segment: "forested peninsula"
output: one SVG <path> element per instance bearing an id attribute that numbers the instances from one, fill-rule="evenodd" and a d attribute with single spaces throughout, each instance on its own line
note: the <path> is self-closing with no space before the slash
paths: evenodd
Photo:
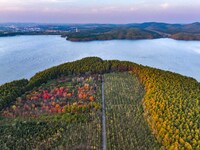
<path id="1" fill-rule="evenodd" d="M 24 79 L 4 84 L 0 86 L 0 148 L 3 149 L 85 149 L 102 149 L 103 142 L 102 131 L 103 124 L 101 120 L 102 116 L 102 111 L 107 111 L 105 116 L 106 122 L 106 140 L 108 149 L 169 149 L 173 150 L 178 149 L 184 149 L 191 150 L 200 148 L 200 124 L 199 126 L 200 118 L 199 112 L 200 108 L 200 84 L 195 79 L 178 74 L 149 67 L 136 64 L 132 62 L 113 60 L 103 60 L 97 57 L 90 57 L 75 61 L 66 63 L 47 69 L 36 74 L 29 80 Z M 105 98 L 105 104 L 101 102 L 103 97 Z M 105 110 L 102 109 L 102 105 L 105 105 Z"/>

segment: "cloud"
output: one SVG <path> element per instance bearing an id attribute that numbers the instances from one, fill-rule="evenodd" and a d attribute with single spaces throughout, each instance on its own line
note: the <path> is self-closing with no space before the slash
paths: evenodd
<path id="1" fill-rule="evenodd" d="M 131 11 L 137 11 L 139 9 L 135 7 L 131 7 L 130 10 Z"/>
<path id="2" fill-rule="evenodd" d="M 47 2 L 75 2 L 78 0 L 41 0 L 37 1 L 33 0 L 1 0 L 0 3 L 21 3 L 32 2 L 36 3 L 45 2 L 49 3 Z"/>
<path id="3" fill-rule="evenodd" d="M 99 13 L 112 12 L 116 11 L 120 8 L 113 6 L 108 6 L 104 7 L 101 7 L 91 8 L 91 11 L 95 13 Z"/>
<path id="4" fill-rule="evenodd" d="M 20 21 L 33 22 L 82 22 L 117 23 L 117 22 L 122 23 L 151 21 L 168 22 L 192 22 L 199 21 L 200 9 L 199 11 L 200 2 L 195 2 L 190 5 L 186 3 L 181 3 L 181 0 L 138 0 L 134 1 L 130 0 L 126 0 L 126 1 L 120 0 L 115 3 L 115 0 L 108 0 L 110 1 L 102 0 L 103 1 L 91 0 L 0 0 L 0 22 L 5 22 L 9 21 L 16 22 Z M 128 3 L 127 1 L 132 1 L 133 3 Z"/>
<path id="5" fill-rule="evenodd" d="M 170 4 L 168 3 L 164 3 L 160 5 L 162 7 L 160 8 L 166 9 L 170 7 Z"/>
<path id="6" fill-rule="evenodd" d="M 6 5 L 10 6 L 15 5 L 23 5 L 32 4 L 36 5 L 41 4 L 50 4 L 55 3 L 59 4 L 60 3 L 64 3 L 68 4 L 69 3 L 74 3 L 78 1 L 76 0 L 36 0 L 38 1 L 34 0 L 0 0 L 0 4 L 2 5 Z"/>
<path id="7" fill-rule="evenodd" d="M 63 9 L 70 8 L 79 0 L 36 0 L 38 1 L 34 0 L 0 0 L 0 12 L 5 11 L 9 12 L 26 11 L 33 11 L 31 10 L 39 11 L 46 10 L 46 8 L 53 9 Z"/>

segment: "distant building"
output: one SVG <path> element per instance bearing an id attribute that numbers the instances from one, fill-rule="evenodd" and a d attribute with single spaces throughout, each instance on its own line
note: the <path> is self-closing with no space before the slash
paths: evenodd
<path id="1" fill-rule="evenodd" d="M 76 32 L 80 32 L 78 28 L 76 28 Z"/>

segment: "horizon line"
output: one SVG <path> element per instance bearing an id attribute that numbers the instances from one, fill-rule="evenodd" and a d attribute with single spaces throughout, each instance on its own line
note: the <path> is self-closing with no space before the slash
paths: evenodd
<path id="1" fill-rule="evenodd" d="M 168 24 L 192 24 L 199 23 L 200 25 L 200 21 L 191 22 L 183 23 L 176 22 L 176 23 L 165 22 L 155 21 L 149 21 L 145 22 L 138 22 L 122 23 L 97 23 L 93 22 L 83 23 L 74 23 L 70 22 L 72 23 L 62 22 L 54 22 L 56 23 L 48 22 L 0 22 L 0 24 L 69 24 L 67 25 L 73 24 L 71 25 L 77 24 L 81 24 L 79 25 L 83 24 L 81 25 L 88 24 L 88 25 L 91 24 L 106 25 L 121 25 L 136 24 L 140 24 L 149 23 L 153 23 Z"/>

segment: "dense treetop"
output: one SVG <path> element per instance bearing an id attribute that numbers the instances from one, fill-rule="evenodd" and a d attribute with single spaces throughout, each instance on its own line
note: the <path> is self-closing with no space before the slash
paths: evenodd
<path id="1" fill-rule="evenodd" d="M 143 66 L 126 61 L 111 60 L 109 61 L 101 59 L 97 57 L 89 57 L 76 61 L 62 64 L 45 70 L 38 73 L 29 80 L 30 81 L 24 79 L 19 81 L 14 81 L 0 86 L 0 109 L 9 105 L 13 102 L 13 100 L 22 94 L 26 91 L 34 88 L 53 79 L 64 76 L 72 75 L 95 74 L 101 74 L 113 72 L 121 72 L 128 71 L 134 74 L 139 79 L 145 90 L 145 92 L 143 103 L 144 116 L 152 132 L 155 136 L 158 142 L 162 144 L 164 148 L 169 149 L 200 149 L 200 112 L 200 84 L 195 79 L 183 76 L 179 74 Z"/>

